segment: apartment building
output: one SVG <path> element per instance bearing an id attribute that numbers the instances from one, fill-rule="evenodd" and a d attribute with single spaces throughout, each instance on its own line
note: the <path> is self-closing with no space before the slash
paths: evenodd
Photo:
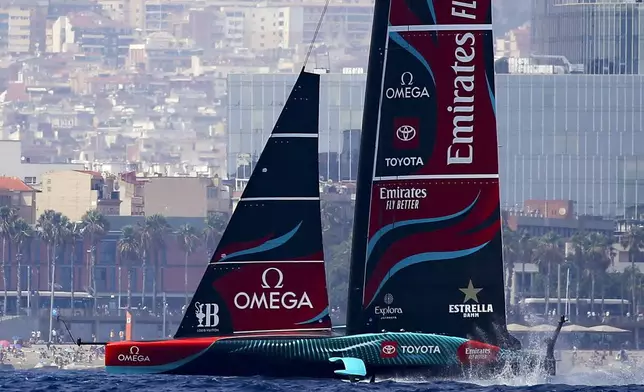
<path id="1" fill-rule="evenodd" d="M 129 25 L 130 21 L 130 0 L 98 0 L 98 4 L 101 8 L 104 15 L 115 21 L 117 21 Z"/>
<path id="2" fill-rule="evenodd" d="M 266 1 L 258 4 L 254 7 L 241 8 L 244 12 L 243 30 L 245 47 L 256 50 L 283 48 L 294 48 L 300 44 L 307 44 L 311 42 L 315 34 L 321 15 L 325 8 L 324 2 L 312 1 L 303 2 L 287 1 Z M 373 13 L 373 2 L 363 2 L 343 3 L 331 2 L 326 9 L 325 18 L 317 37 L 317 42 L 324 43 L 331 45 L 335 44 L 368 45 L 370 36 Z"/>
<path id="3" fill-rule="evenodd" d="M 142 70 L 173 73 L 179 70 L 192 68 L 193 57 L 202 55 L 204 51 L 200 48 L 196 48 L 189 40 L 179 40 L 168 33 L 164 32 L 158 32 L 150 34 L 145 40 L 145 43 L 130 45 L 129 50 L 128 66 Z"/>
<path id="4" fill-rule="evenodd" d="M 113 67 L 119 67 L 125 64 L 128 54 L 129 46 L 134 40 L 132 29 L 124 24 L 92 12 L 86 12 L 75 13 L 59 17 L 52 27 L 52 52 L 73 52 L 88 60 L 100 60 L 106 65 Z"/>
<path id="5" fill-rule="evenodd" d="M 244 17 L 245 13 L 243 8 L 237 7 L 222 7 L 222 11 L 225 15 L 223 28 L 224 32 L 226 47 L 233 48 L 239 48 L 244 46 Z"/>
<path id="6" fill-rule="evenodd" d="M 206 7 L 191 9 L 188 15 L 188 22 L 184 27 L 183 37 L 192 39 L 196 46 L 203 49 L 206 54 L 215 53 L 218 49 L 226 47 L 225 31 L 225 24 L 226 20 L 224 12 L 218 7 Z"/>
<path id="7" fill-rule="evenodd" d="M 66 163 L 32 163 L 29 156 L 23 156 L 22 149 L 22 142 L 19 140 L 0 140 L 0 157 L 2 157 L 2 164 L 0 167 L 0 176 L 7 177 L 17 177 L 30 186 L 39 187 L 42 181 L 42 176 L 46 173 L 53 171 L 70 170 L 81 170 L 84 168 L 82 164 Z"/>
<path id="8" fill-rule="evenodd" d="M 144 183 L 144 201 L 145 215 L 161 214 L 168 217 L 205 217 L 210 212 L 230 213 L 230 194 L 226 188 L 220 186 L 212 178 L 198 177 L 149 177 L 137 179 Z"/>
<path id="9" fill-rule="evenodd" d="M 15 208 L 19 216 L 24 219 L 27 223 L 31 224 L 35 223 L 36 215 L 36 190 L 26 184 L 18 178 L 14 177 L 0 177 L 0 207 L 7 206 Z"/>
<path id="10" fill-rule="evenodd" d="M 192 4 L 188 1 L 150 1 L 144 3 L 144 20 L 143 31 L 148 34 L 156 32 L 166 32 L 175 36 L 179 36 L 185 19 L 184 16 L 190 8 Z"/>
<path id="11" fill-rule="evenodd" d="M 144 192 L 144 188 L 145 182 L 136 178 L 136 172 L 128 172 L 120 175 L 118 185 L 121 202 L 120 215 L 129 216 L 141 216 L 145 215 Z"/>
<path id="12" fill-rule="evenodd" d="M 211 212 L 230 213 L 231 197 L 226 187 L 222 187 L 217 179 L 202 177 L 169 177 L 165 176 L 137 177 L 134 172 L 120 174 L 118 185 L 121 202 L 121 215 L 146 215 L 161 214 L 167 217 L 204 217 Z"/>
<path id="13" fill-rule="evenodd" d="M 32 53 L 37 50 L 45 51 L 45 21 L 47 9 L 36 4 L 7 4 L 0 7 L 0 50 L 15 54 L 24 53 Z"/>
<path id="14" fill-rule="evenodd" d="M 71 221 L 78 221 L 88 210 L 97 210 L 105 215 L 119 215 L 121 202 L 118 191 L 114 186 L 115 182 L 114 178 L 104 178 L 100 173 L 92 171 L 73 170 L 47 173 L 43 176 L 42 192 L 36 196 L 37 216 L 46 210 L 52 209 L 65 214 Z"/>
<path id="15" fill-rule="evenodd" d="M 244 47 L 254 50 L 259 50 L 283 48 L 290 48 L 302 42 L 303 12 L 303 7 L 263 7 L 246 10 L 244 21 Z"/>

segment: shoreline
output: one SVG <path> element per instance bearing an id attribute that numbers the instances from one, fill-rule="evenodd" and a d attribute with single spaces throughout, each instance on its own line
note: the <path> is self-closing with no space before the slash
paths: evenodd
<path id="1" fill-rule="evenodd" d="M 46 345 L 34 345 L 22 348 L 23 357 L 5 353 L 5 358 L 4 365 L 12 365 L 15 370 L 66 370 L 99 369 L 104 368 L 104 357 L 93 354 L 90 347 L 79 347 L 73 344 L 60 344 L 51 346 L 48 350 Z M 59 365 L 55 365 L 56 361 Z M 62 362 L 63 366 L 59 366 Z"/>

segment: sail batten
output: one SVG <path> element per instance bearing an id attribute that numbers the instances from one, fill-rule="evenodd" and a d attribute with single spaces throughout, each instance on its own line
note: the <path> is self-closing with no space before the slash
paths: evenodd
<path id="1" fill-rule="evenodd" d="M 403 32 L 426 31 L 492 31 L 492 24 L 456 24 L 454 25 L 404 25 L 390 26 L 388 29 L 389 32 Z"/>

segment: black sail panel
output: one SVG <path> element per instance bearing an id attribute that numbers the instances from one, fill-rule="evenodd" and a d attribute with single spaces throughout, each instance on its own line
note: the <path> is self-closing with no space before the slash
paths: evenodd
<path id="1" fill-rule="evenodd" d="M 215 336 L 246 332 L 313 331 L 326 330 L 331 328 L 328 306 L 321 227 L 318 168 L 319 74 L 301 72 L 236 207 L 229 223 L 184 316 L 175 338 Z"/>

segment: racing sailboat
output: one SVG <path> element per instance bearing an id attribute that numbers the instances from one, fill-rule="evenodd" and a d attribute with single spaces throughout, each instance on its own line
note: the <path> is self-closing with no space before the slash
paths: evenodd
<path id="1" fill-rule="evenodd" d="M 372 379 L 377 375 L 459 375 L 469 368 L 492 373 L 520 358 L 523 363 L 540 362 L 542 358 L 524 353 L 505 327 L 494 93 L 490 0 L 461 1 L 376 0 L 362 133 L 351 266 L 347 336 L 336 336 L 332 333 L 324 270 L 318 177 L 319 75 L 301 72 L 178 329 L 173 340 L 107 343 L 105 361 L 108 373 L 157 373 L 225 376 L 252 376 Z"/>
<path id="2" fill-rule="evenodd" d="M 508 364 L 515 368 L 544 363 L 543 359 L 522 351 L 520 342 L 507 331 L 504 292 L 497 136 L 495 109 L 494 69 L 491 0 L 384 0 L 376 2 L 365 97 L 350 273 L 347 334 L 355 336 L 386 331 L 408 331 L 417 333 L 423 341 L 430 340 L 444 352 L 453 338 L 467 339 L 467 343 L 449 354 L 481 375 L 497 373 Z M 463 370 L 448 361 L 430 364 L 424 359 L 418 367 L 435 375 L 451 376 Z M 429 344 L 419 342 L 412 347 L 388 348 L 399 356 L 417 353 Z M 385 371 L 408 372 L 408 368 L 390 367 Z M 549 374 L 555 371 L 553 361 L 546 361 Z"/>

